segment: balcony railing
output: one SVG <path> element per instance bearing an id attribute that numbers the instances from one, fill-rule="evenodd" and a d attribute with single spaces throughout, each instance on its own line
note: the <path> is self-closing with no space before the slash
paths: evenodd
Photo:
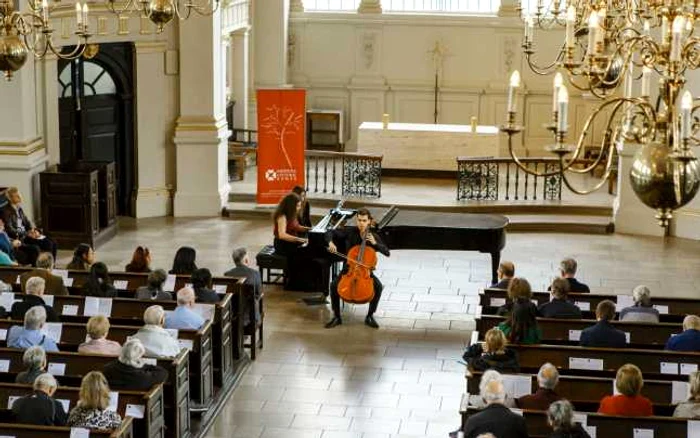
<path id="1" fill-rule="evenodd" d="M 381 185 L 382 155 L 375 155 L 341 152 L 332 152 L 308 150 L 305 152 L 306 170 L 306 190 L 311 193 L 322 193 L 335 194 L 340 192 L 343 196 L 381 198 Z"/>
<path id="2" fill-rule="evenodd" d="M 250 0 L 229 0 L 228 2 L 224 1 L 222 2 L 221 11 L 221 21 L 224 35 L 233 32 L 239 29 L 249 27 L 250 25 Z"/>

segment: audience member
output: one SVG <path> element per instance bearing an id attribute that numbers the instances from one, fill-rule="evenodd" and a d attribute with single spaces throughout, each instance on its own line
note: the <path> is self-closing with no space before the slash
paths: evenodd
<path id="1" fill-rule="evenodd" d="M 66 269 L 71 270 L 75 270 L 88 271 L 95 260 L 95 252 L 89 244 L 81 243 L 76 248 L 74 251 L 73 257 L 70 263 L 66 267 Z"/>
<path id="2" fill-rule="evenodd" d="M 79 345 L 78 350 L 79 353 L 111 355 L 119 355 L 122 346 L 118 342 L 106 339 L 110 328 L 110 323 L 107 317 L 100 315 L 90 317 L 87 324 L 87 333 L 88 339 Z"/>
<path id="3" fill-rule="evenodd" d="M 57 249 L 56 243 L 36 229 L 30 220 L 26 215 L 22 207 L 22 197 L 17 187 L 10 187 L 5 191 L 8 203 L 3 209 L 2 214 L 2 218 L 7 233 L 10 238 L 18 240 L 27 245 L 32 245 L 38 247 L 41 251 L 50 252 L 55 258 Z"/>
<path id="4" fill-rule="evenodd" d="M 690 396 L 688 400 L 678 404 L 674 411 L 673 416 L 675 417 L 690 418 L 700 418 L 700 371 L 694 371 L 689 376 L 689 382 Z"/>
<path id="5" fill-rule="evenodd" d="M 150 273 L 151 271 L 150 265 L 151 261 L 151 257 L 150 250 L 146 247 L 138 246 L 135 250 L 132 256 L 132 260 L 125 267 L 125 272 L 142 273 Z"/>
<path id="6" fill-rule="evenodd" d="M 515 351 L 506 348 L 507 342 L 506 338 L 502 331 L 497 328 L 492 328 L 485 333 L 483 347 L 481 343 L 476 343 L 470 346 L 465 352 L 462 357 L 472 370 L 481 371 L 485 371 L 489 369 L 494 369 L 500 372 L 519 372 L 519 367 L 517 355 Z"/>
<path id="7" fill-rule="evenodd" d="M 14 252 L 15 248 L 15 244 L 13 240 L 9 238 L 4 228 L 4 223 L 0 217 L 0 251 L 6 254 L 10 259 L 14 260 L 15 258 Z"/>
<path id="8" fill-rule="evenodd" d="M 557 368 L 550 363 L 546 363 L 540 367 L 537 377 L 538 387 L 537 391 L 533 394 L 526 395 L 521 397 L 516 400 L 516 404 L 520 409 L 538 410 L 542 411 L 547 410 L 552 403 L 563 398 L 554 391 L 558 383 L 559 379 L 559 374 Z"/>
<path id="9" fill-rule="evenodd" d="M 196 301 L 202 303 L 218 303 L 220 299 L 217 293 L 211 289 L 212 285 L 212 276 L 210 270 L 206 268 L 199 268 L 192 273 L 190 280 L 196 296 Z"/>
<path id="10" fill-rule="evenodd" d="M 629 307 L 623 308 L 619 313 L 619 321 L 633 321 L 653 323 L 659 323 L 659 311 L 652 306 L 651 301 L 651 294 L 649 289 L 645 285 L 641 285 L 634 288 L 632 296 L 634 301 L 634 305 Z"/>
<path id="11" fill-rule="evenodd" d="M 580 345 L 586 347 L 626 348 L 626 337 L 625 333 L 613 327 L 609 322 L 614 319 L 615 311 L 615 303 L 609 300 L 604 300 L 599 302 L 596 308 L 596 318 L 598 322 L 594 325 L 583 330 L 580 336 Z"/>
<path id="12" fill-rule="evenodd" d="M 15 320 L 22 320 L 26 312 L 31 308 L 35 306 L 41 306 L 45 309 L 48 322 L 59 322 L 59 317 L 51 306 L 46 305 L 42 297 L 44 295 L 45 281 L 43 278 L 37 277 L 32 277 L 27 282 L 25 286 L 25 295 L 21 296 L 21 301 L 14 302 L 11 309 L 11 317 Z"/>
<path id="13" fill-rule="evenodd" d="M 573 303 L 567 299 L 570 285 L 568 281 L 561 278 L 554 279 L 550 287 L 552 297 L 551 301 L 543 304 L 538 307 L 538 314 L 543 317 L 548 318 L 575 319 L 581 319 L 582 315 L 581 310 Z"/>
<path id="14" fill-rule="evenodd" d="M 165 319 L 165 327 L 168 329 L 189 329 L 198 330 L 206 322 L 200 315 L 193 310 L 195 303 L 195 292 L 190 288 L 181 288 L 177 294 L 177 305 L 176 309 L 168 314 Z"/>
<path id="15" fill-rule="evenodd" d="M 118 428 L 121 424 L 122 419 L 116 411 L 108 409 L 110 401 L 110 389 L 106 379 L 102 373 L 98 371 L 91 371 L 83 377 L 80 388 L 78 404 L 71 411 L 68 417 L 67 426 L 91 429 L 111 430 Z"/>
<path id="16" fill-rule="evenodd" d="M 475 438 L 479 435 L 485 433 L 492 433 L 500 438 L 527 438 L 528 436 L 525 419 L 520 415 L 513 413 L 503 404 L 505 400 L 505 390 L 502 382 L 495 380 L 485 385 L 482 395 L 482 398 L 486 401 L 487 405 L 483 410 L 469 417 L 465 425 L 465 438 Z"/>
<path id="17" fill-rule="evenodd" d="M 298 212 L 298 221 L 300 225 L 309 229 L 312 227 L 310 211 L 311 206 L 308 200 L 307 193 L 305 189 L 301 186 L 298 185 L 292 188 L 292 193 L 296 194 L 300 198 L 301 202 L 301 206 Z"/>
<path id="18" fill-rule="evenodd" d="M 569 292 L 578 293 L 589 293 L 590 291 L 589 287 L 585 284 L 578 281 L 575 277 L 577 270 L 577 262 L 572 258 L 566 258 L 561 261 L 560 266 L 561 277 L 567 279 L 570 285 Z"/>
<path id="19" fill-rule="evenodd" d="M 5 252 L 0 249 L 0 266 L 17 266 L 18 264 L 17 262 L 13 260 L 9 254 Z"/>
<path id="20" fill-rule="evenodd" d="M 40 248 L 34 245 L 28 245 L 23 243 L 18 239 L 11 238 L 7 233 L 5 229 L 4 221 L 0 217 L 0 250 L 9 255 L 11 259 L 16 261 L 20 265 L 25 265 L 34 266 L 37 258 L 40 252 Z"/>
<path id="21" fill-rule="evenodd" d="M 630 364 L 626 364 L 618 369 L 615 381 L 615 387 L 619 393 L 618 395 L 606 396 L 601 401 L 598 413 L 611 415 L 630 416 L 649 416 L 653 415 L 653 410 L 651 401 L 640 394 L 643 386 L 643 377 L 641 371 L 636 365 Z"/>
<path id="22" fill-rule="evenodd" d="M 23 319 L 23 326 L 12 326 L 9 331 L 7 337 L 7 346 L 11 348 L 18 348 L 25 349 L 34 346 L 41 346 L 46 351 L 53 352 L 58 351 L 57 346 L 53 339 L 45 335 L 41 330 L 46 322 L 46 311 L 44 307 L 40 306 L 34 306 L 25 313 Z"/>
<path id="23" fill-rule="evenodd" d="M 167 278 L 167 273 L 162 269 L 157 269 L 148 274 L 147 280 L 147 285 L 137 288 L 135 298 L 141 300 L 172 300 L 172 294 L 163 290 L 163 286 Z"/>
<path id="24" fill-rule="evenodd" d="M 43 348 L 39 346 L 34 346 L 25 350 L 22 359 L 25 370 L 18 373 L 15 379 L 15 383 L 22 384 L 33 384 L 36 378 L 47 371 L 45 371 L 47 365 L 46 354 Z"/>
<path id="25" fill-rule="evenodd" d="M 45 373 L 38 376 L 33 383 L 33 393 L 15 400 L 11 408 L 15 420 L 19 423 L 46 426 L 65 426 L 68 417 L 61 403 L 52 397 L 58 387 L 56 380 L 51 374 Z"/>
<path id="26" fill-rule="evenodd" d="M 510 281 L 508 286 L 507 293 L 508 297 L 505 305 L 501 306 L 497 309 L 497 315 L 502 316 L 506 316 L 511 313 L 515 302 L 519 302 L 532 308 L 534 314 L 537 314 L 537 307 L 532 301 L 532 290 L 530 284 L 526 279 L 518 277 L 513 277 Z"/>
<path id="27" fill-rule="evenodd" d="M 170 274 L 181 275 L 191 275 L 197 268 L 195 261 L 196 257 L 196 253 L 195 249 L 187 246 L 183 246 L 178 249 L 175 255 L 172 268 L 169 272 Z"/>
<path id="28" fill-rule="evenodd" d="M 469 405 L 479 409 L 484 408 L 487 404 L 486 400 L 482 396 L 485 391 L 485 387 L 492 381 L 497 381 L 503 383 L 503 377 L 501 373 L 493 369 L 488 369 L 482 375 L 479 384 L 479 394 L 470 394 L 469 401 Z M 516 408 L 516 401 L 512 397 L 512 396 L 506 393 L 503 405 L 509 408 Z"/>
<path id="29" fill-rule="evenodd" d="M 117 291 L 113 285 L 109 275 L 107 266 L 101 262 L 97 262 L 92 265 L 86 282 L 83 286 L 82 292 L 84 296 L 109 297 L 117 297 Z"/>
<path id="30" fill-rule="evenodd" d="M 63 277 L 53 274 L 52 270 L 54 267 L 54 258 L 49 252 L 44 252 L 38 255 L 36 262 L 36 269 L 24 273 L 20 275 L 21 290 L 26 292 L 26 284 L 29 278 L 34 277 L 39 277 L 45 279 L 45 293 L 49 295 L 68 295 L 68 291 L 64 283 Z"/>
<path id="31" fill-rule="evenodd" d="M 256 270 L 250 267 L 250 260 L 246 248 L 241 247 L 234 250 L 232 256 L 235 267 L 224 274 L 225 276 L 238 277 L 246 277 L 246 283 L 252 285 L 253 289 L 253 297 L 245 297 L 243 313 L 244 325 L 251 324 L 250 315 L 250 306 L 252 305 L 254 312 L 255 321 L 260 321 L 260 310 L 258 304 L 262 291 L 262 283 L 260 273 Z"/>
<path id="32" fill-rule="evenodd" d="M 145 364 L 143 357 L 146 351 L 141 341 L 137 339 L 129 339 L 122 347 L 118 359 L 105 365 L 103 373 L 109 384 L 113 389 L 132 390 L 148 390 L 154 385 L 165 382 L 168 377 L 168 372 L 161 366 Z"/>
<path id="33" fill-rule="evenodd" d="M 570 402 L 566 400 L 560 400 L 552 403 L 547 410 L 547 414 L 548 424 L 553 428 L 553 433 L 548 438 L 591 438 L 589 434 L 584 429 L 581 424 L 574 421 L 574 415 L 573 408 Z"/>
<path id="34" fill-rule="evenodd" d="M 508 316 L 506 320 L 498 325 L 498 329 L 502 331 L 507 338 L 509 343 L 516 344 L 536 344 L 540 342 L 542 335 L 536 319 L 536 309 L 528 302 L 516 301 L 512 311 Z"/>
<path id="35" fill-rule="evenodd" d="M 498 277 L 498 282 L 491 285 L 490 288 L 501 289 L 507 290 L 511 279 L 515 276 L 515 267 L 513 263 L 509 261 L 505 261 L 500 263 L 497 271 Z"/>
<path id="36" fill-rule="evenodd" d="M 700 317 L 693 315 L 687 315 L 683 321 L 683 333 L 672 335 L 667 342 L 665 347 L 667 350 L 682 351 L 691 351 L 700 352 Z"/>
<path id="37" fill-rule="evenodd" d="M 154 305 L 149 307 L 145 310 L 143 319 L 145 324 L 132 338 L 139 339 L 142 343 L 148 356 L 159 357 L 174 357 L 180 352 L 180 348 L 177 339 L 175 339 L 163 328 L 165 317 L 165 311 L 160 305 Z"/>

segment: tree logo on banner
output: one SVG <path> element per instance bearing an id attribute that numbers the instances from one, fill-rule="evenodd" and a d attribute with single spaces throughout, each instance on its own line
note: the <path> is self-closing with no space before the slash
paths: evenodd
<path id="1" fill-rule="evenodd" d="M 260 125 L 265 131 L 273 137 L 278 140 L 278 144 L 287 164 L 288 168 L 293 168 L 292 162 L 285 146 L 285 137 L 290 134 L 296 133 L 303 128 L 303 123 L 304 119 L 302 114 L 296 114 L 291 108 L 287 107 L 281 108 L 275 104 L 267 109 L 267 114 Z"/>

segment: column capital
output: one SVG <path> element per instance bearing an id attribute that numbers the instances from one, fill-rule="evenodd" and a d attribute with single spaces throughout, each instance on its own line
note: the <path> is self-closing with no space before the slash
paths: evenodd
<path id="1" fill-rule="evenodd" d="M 520 13 L 518 9 L 519 7 L 519 2 L 516 0 L 502 0 L 497 14 L 500 17 L 519 17 Z"/>
<path id="2" fill-rule="evenodd" d="M 292 13 L 300 13 L 304 12 L 304 8 L 302 0 L 292 0 L 290 1 L 289 12 Z"/>
<path id="3" fill-rule="evenodd" d="M 357 10 L 358 13 L 382 13 L 381 0 L 361 0 L 360 4 Z"/>

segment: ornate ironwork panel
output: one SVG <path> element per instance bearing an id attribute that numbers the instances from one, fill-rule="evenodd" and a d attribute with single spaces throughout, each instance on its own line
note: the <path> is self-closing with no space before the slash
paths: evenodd
<path id="1" fill-rule="evenodd" d="M 561 200 L 562 183 L 560 173 L 552 176 L 544 177 L 543 186 L 543 198 L 546 200 Z M 559 169 L 559 162 L 546 162 L 545 165 L 545 172 L 549 172 L 554 171 Z"/>
<path id="2" fill-rule="evenodd" d="M 381 158 L 373 157 L 354 157 L 344 156 L 342 164 L 342 193 L 344 196 L 367 197 L 381 197 Z"/>
<path id="3" fill-rule="evenodd" d="M 498 200 L 498 191 L 499 163 L 492 161 L 464 161 L 458 160 L 458 181 L 457 200 L 467 199 L 468 200 Z"/>

